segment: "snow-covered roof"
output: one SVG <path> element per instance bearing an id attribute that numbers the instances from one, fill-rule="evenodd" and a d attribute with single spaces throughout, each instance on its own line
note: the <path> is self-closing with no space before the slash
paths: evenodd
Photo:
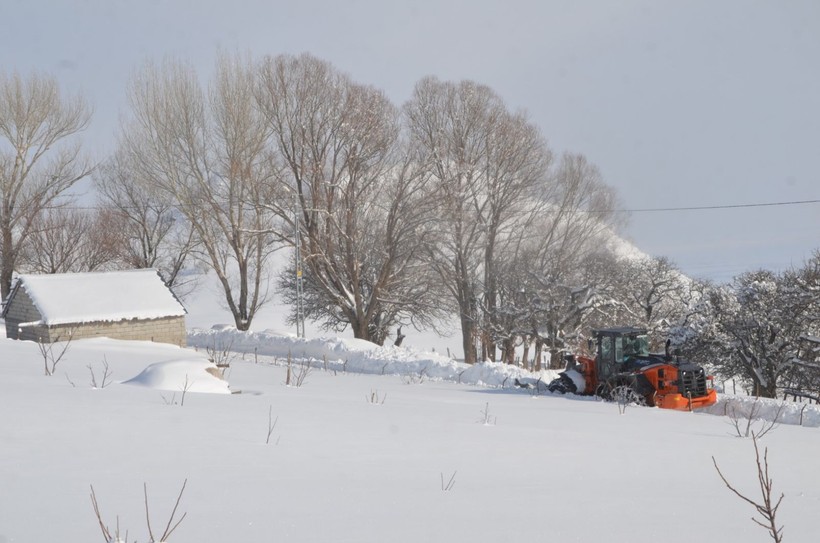
<path id="1" fill-rule="evenodd" d="M 40 313 L 43 322 L 48 325 L 94 322 L 110 322 L 132 319 L 149 319 L 185 315 L 186 310 L 162 281 L 155 269 L 142 269 L 125 271 L 57 274 L 43 275 L 20 275 L 18 288 L 24 289 Z"/>

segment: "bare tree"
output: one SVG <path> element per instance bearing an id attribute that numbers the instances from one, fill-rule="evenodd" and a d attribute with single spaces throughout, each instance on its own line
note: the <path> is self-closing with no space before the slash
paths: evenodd
<path id="1" fill-rule="evenodd" d="M 118 221 L 118 232 L 120 239 L 117 249 L 118 257 L 124 266 L 131 268 L 156 268 L 166 285 L 181 299 L 195 287 L 198 275 L 182 273 L 190 266 L 191 254 L 196 246 L 195 230 L 191 224 L 177 209 L 172 198 L 140 175 L 139 168 L 133 157 L 121 150 L 99 168 L 95 177 L 95 184 L 104 206 Z"/>
<path id="2" fill-rule="evenodd" d="M 487 146 L 486 177 L 485 195 L 480 196 L 480 205 L 476 205 L 486 235 L 483 266 L 483 292 L 484 332 L 482 336 L 482 358 L 495 359 L 496 344 L 490 330 L 498 329 L 500 266 L 514 258 L 522 239 L 530 234 L 530 230 L 537 219 L 544 211 L 544 201 L 538 198 L 542 185 L 548 182 L 548 168 L 552 160 L 552 155 L 537 128 L 521 114 L 510 114 L 505 111 L 501 113 L 496 125 L 492 130 Z M 512 356 L 512 345 L 508 344 L 504 350 L 510 360 Z"/>
<path id="3" fill-rule="evenodd" d="M 61 207 L 42 211 L 32 222 L 32 229 L 21 250 L 18 268 L 22 271 L 50 274 L 59 273 L 96 271 L 115 265 L 118 250 L 120 229 L 115 217 L 105 210 L 94 211 Z"/>
<path id="4" fill-rule="evenodd" d="M 554 369 L 562 366 L 561 350 L 579 346 L 582 331 L 589 323 L 590 319 L 611 311 L 619 303 L 604 287 L 604 281 L 612 270 L 607 269 L 612 259 L 605 256 L 611 252 L 605 247 L 613 235 L 615 192 L 603 183 L 598 169 L 583 156 L 566 153 L 550 173 L 549 181 L 539 186 L 539 196 L 543 204 L 514 255 L 508 259 L 511 265 L 526 270 L 526 276 L 518 275 L 522 282 L 516 288 L 526 295 L 527 332 L 535 343 L 536 363 L 540 368 L 541 347 L 550 349 L 550 363 Z"/>
<path id="5" fill-rule="evenodd" d="M 286 187 L 269 206 L 294 229 L 294 208 L 299 215 L 301 245 L 304 259 L 305 315 L 335 331 L 350 326 L 355 337 L 382 344 L 391 328 L 407 321 L 430 322 L 440 304 L 421 260 L 421 248 L 430 227 L 432 204 L 425 196 L 426 178 L 418 171 L 401 142 L 398 112 L 381 91 L 354 83 L 327 63 L 309 55 L 271 57 L 262 62 L 257 98 L 272 131 L 273 146 L 286 170 Z M 295 305 L 294 273 L 285 272 L 281 283 L 286 300 Z"/>
<path id="6" fill-rule="evenodd" d="M 593 247 L 592 240 L 599 238 L 606 227 L 601 209 L 611 209 L 612 191 L 603 184 L 596 169 L 581 156 L 565 155 L 555 169 L 550 169 L 552 157 L 541 136 L 522 116 L 509 113 L 500 98 L 487 88 L 470 82 L 451 84 L 428 78 L 419 83 L 405 110 L 415 143 L 425 152 L 426 166 L 438 185 L 437 200 L 441 203 L 438 227 L 442 234 L 432 253 L 432 264 L 456 301 L 460 314 L 465 361 L 472 362 L 477 358 L 476 342 L 482 344 L 481 356 L 494 359 L 497 340 L 510 362 L 517 338 L 522 335 L 520 318 L 534 313 L 526 307 L 546 298 L 535 296 L 536 285 L 500 285 L 501 269 L 506 268 L 502 276 L 524 278 L 516 269 L 528 269 L 545 290 L 560 282 L 571 288 L 569 276 L 575 265 Z"/>
<path id="7" fill-rule="evenodd" d="M 74 135 L 86 128 L 90 120 L 90 108 L 81 97 L 68 98 L 61 94 L 56 81 L 53 77 L 36 74 L 25 78 L 16 72 L 9 75 L 2 73 L 0 77 L 0 238 L 0 293 L 4 300 L 10 292 L 13 273 L 25 241 L 33 231 L 35 220 L 44 209 L 55 206 L 61 196 L 73 185 L 91 172 L 91 165 L 81 157 L 79 144 L 70 141 Z"/>
<path id="8" fill-rule="evenodd" d="M 256 106 L 254 98 L 254 69 L 250 62 L 225 56 L 219 59 L 214 78 L 207 93 L 203 91 L 193 70 L 179 63 L 167 62 L 161 66 L 147 65 L 131 84 L 130 97 L 133 119 L 122 129 L 121 146 L 137 166 L 136 173 L 172 198 L 179 212 L 190 222 L 200 243 L 195 254 L 213 269 L 222 287 L 227 305 L 239 330 L 248 330 L 254 315 L 268 298 L 267 268 L 269 257 L 278 246 L 277 229 L 266 206 L 271 190 L 278 182 L 278 172 L 266 149 L 268 129 Z"/>
<path id="9" fill-rule="evenodd" d="M 495 357 L 495 345 L 486 332 L 495 317 L 498 284 L 497 264 L 504 245 L 511 242 L 517 232 L 524 231 L 533 213 L 532 203 L 536 184 L 544 180 L 551 156 L 540 134 L 523 116 L 510 113 L 499 96 L 487 87 L 468 81 L 449 83 L 430 77 L 419 82 L 404 110 L 412 140 L 420 155 L 425 168 L 435 184 L 435 192 L 429 196 L 439 202 L 439 216 L 436 226 L 440 235 L 430 247 L 431 264 L 455 301 L 460 318 L 465 361 L 472 364 L 477 358 L 476 342 L 481 339 L 483 355 Z"/>

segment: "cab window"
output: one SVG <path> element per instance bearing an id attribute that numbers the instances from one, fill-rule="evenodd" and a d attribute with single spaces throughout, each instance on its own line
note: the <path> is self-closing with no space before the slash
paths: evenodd
<path id="1" fill-rule="evenodd" d="M 612 356 L 614 352 L 614 344 L 612 336 L 604 336 L 599 338 L 600 344 L 600 358 L 598 361 L 598 365 L 599 379 L 604 381 L 610 377 L 614 372 L 614 366 Z"/>
<path id="2" fill-rule="evenodd" d="M 622 363 L 624 360 L 624 339 L 626 338 L 620 337 L 616 337 L 615 340 L 615 363 Z"/>
<path id="3" fill-rule="evenodd" d="M 612 357 L 612 346 L 613 338 L 608 336 L 600 337 L 600 351 L 603 362 L 607 362 L 611 361 Z"/>

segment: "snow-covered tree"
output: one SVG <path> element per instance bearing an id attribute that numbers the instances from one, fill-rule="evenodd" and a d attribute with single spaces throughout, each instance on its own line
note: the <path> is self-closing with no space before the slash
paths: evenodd
<path id="1" fill-rule="evenodd" d="M 755 394 L 766 397 L 774 397 L 778 389 L 794 378 L 794 373 L 801 371 L 799 354 L 801 337 L 816 336 L 820 325 L 820 255 L 816 254 L 803 268 L 778 274 L 764 270 L 745 273 L 735 278 L 730 284 L 714 288 L 710 291 L 698 317 L 690 320 L 688 330 L 690 338 L 686 346 L 694 359 L 701 363 L 714 365 L 724 378 L 738 377 L 747 381 Z"/>
<path id="2" fill-rule="evenodd" d="M 596 285 L 599 294 L 617 302 L 607 306 L 607 311 L 599 313 L 587 323 L 597 328 L 628 325 L 648 329 L 654 350 L 661 350 L 671 330 L 683 320 L 692 306 L 699 298 L 696 282 L 680 273 L 667 258 L 641 255 L 617 255 L 600 251 L 585 272 L 588 282 Z"/>
<path id="3" fill-rule="evenodd" d="M 635 323 L 649 330 L 653 338 L 664 337 L 659 341 L 664 341 L 671 325 L 677 322 L 687 306 L 690 280 L 682 275 L 666 257 L 637 258 L 622 259 L 628 281 L 623 294 L 626 303 L 634 312 L 637 319 Z"/>

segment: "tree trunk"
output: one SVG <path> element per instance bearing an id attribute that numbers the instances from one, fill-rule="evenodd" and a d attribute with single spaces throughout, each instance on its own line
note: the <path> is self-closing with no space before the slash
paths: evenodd
<path id="1" fill-rule="evenodd" d="M 476 360 L 475 338 L 476 332 L 476 328 L 473 320 L 462 311 L 461 318 L 462 340 L 462 344 L 464 355 L 464 362 L 468 364 L 475 364 Z"/>
<path id="2" fill-rule="evenodd" d="M 562 357 L 560 355 L 562 351 L 556 348 L 550 348 L 550 369 L 559 370 L 564 368 Z"/>
<path id="3" fill-rule="evenodd" d="M 526 370 L 530 370 L 529 363 L 529 359 L 528 361 L 530 344 L 529 340 L 525 336 L 524 340 L 522 357 L 521 364 L 522 368 Z"/>
<path id="4" fill-rule="evenodd" d="M 482 336 L 482 353 L 485 358 L 491 361 L 495 361 L 496 347 L 491 331 L 496 330 L 497 316 L 497 280 L 493 263 L 493 259 L 495 248 L 495 236 L 490 232 L 485 249 L 484 262 L 484 314 Z"/>
<path id="5" fill-rule="evenodd" d="M 0 294 L 2 294 L 2 300 L 5 301 L 9 294 L 11 289 L 14 269 L 14 258 L 12 257 L 13 247 L 11 226 L 7 228 L 3 227 L 2 251 L 0 251 L 0 255 L 2 258 L 2 269 L 0 269 Z"/>
<path id="6" fill-rule="evenodd" d="M 402 334 L 401 328 L 403 327 L 399 326 L 397 330 L 395 342 L 394 340 L 394 346 L 400 347 L 402 343 L 406 336 Z"/>
<path id="7" fill-rule="evenodd" d="M 506 364 L 515 365 L 515 341 L 514 337 L 510 337 L 503 340 L 504 357 L 504 361 Z"/>
<path id="8" fill-rule="evenodd" d="M 5 258 L 2 265 L 2 271 L 0 271 L 0 282 L 2 282 L 0 291 L 2 294 L 2 300 L 5 301 L 10 293 L 13 276 L 13 271 L 6 263 Z"/>

